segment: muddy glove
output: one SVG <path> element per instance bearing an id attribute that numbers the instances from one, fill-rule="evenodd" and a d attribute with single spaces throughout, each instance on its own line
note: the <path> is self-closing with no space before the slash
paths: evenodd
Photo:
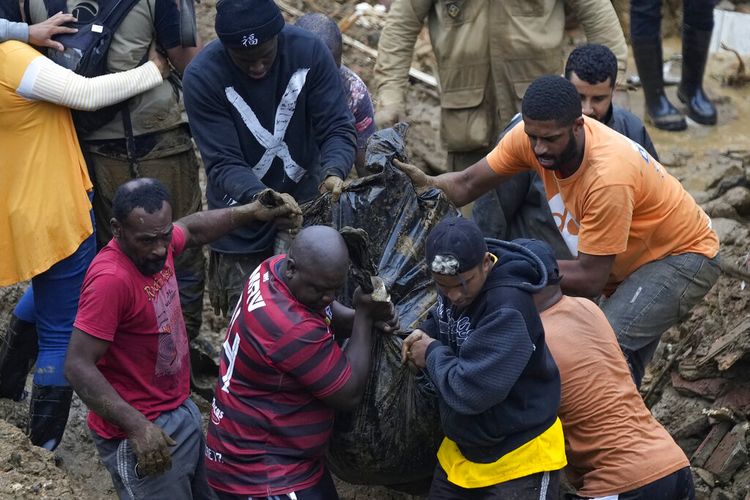
<path id="1" fill-rule="evenodd" d="M 331 193 L 331 201 L 336 202 L 338 201 L 342 191 L 344 183 L 343 179 L 335 175 L 328 175 L 319 187 L 319 193 L 322 194 L 329 192 Z"/>
<path id="2" fill-rule="evenodd" d="M 434 186 L 434 178 L 428 175 L 417 167 L 394 158 L 393 160 L 393 164 L 410 178 L 413 186 L 417 194 L 420 195 Z"/>
<path id="3" fill-rule="evenodd" d="M 384 106 L 379 106 L 374 116 L 375 122 L 378 129 L 391 127 L 399 122 L 405 121 L 405 114 L 404 114 L 401 106 L 395 105 L 388 105 Z"/>
<path id="4" fill-rule="evenodd" d="M 301 228 L 303 219 L 301 210 L 297 202 L 290 194 L 277 192 L 270 189 L 266 189 L 256 196 L 254 201 L 249 204 L 250 209 L 254 212 L 255 220 L 262 221 L 273 221 L 277 229 L 290 232 L 293 236 Z"/>
<path id="5" fill-rule="evenodd" d="M 128 440 L 133 450 L 137 460 L 136 471 L 140 478 L 149 475 L 159 474 L 168 470 L 171 468 L 171 452 L 169 448 L 178 444 L 158 426 L 144 419 L 144 424 L 134 431 L 128 436 Z"/>

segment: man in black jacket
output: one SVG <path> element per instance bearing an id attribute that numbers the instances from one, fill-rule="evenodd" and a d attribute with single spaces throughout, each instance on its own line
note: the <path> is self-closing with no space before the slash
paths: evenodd
<path id="1" fill-rule="evenodd" d="M 610 49 L 603 45 L 595 44 L 584 44 L 573 50 L 567 60 L 565 68 L 565 76 L 576 88 L 581 98 L 582 110 L 584 115 L 594 118 L 641 145 L 655 160 L 660 161 L 653 143 L 642 121 L 628 110 L 616 105 L 612 102 L 617 74 L 617 59 Z"/>
<path id="2" fill-rule="evenodd" d="M 557 414 L 560 398 L 560 380 L 558 370 L 545 344 L 544 333 L 532 296 L 546 286 L 546 270 L 536 255 L 517 244 L 493 240 L 486 242 L 476 224 L 464 218 L 450 218 L 439 223 L 427 238 L 426 261 L 439 292 L 437 304 L 421 328 L 411 333 L 403 343 L 402 360 L 425 370 L 438 394 L 442 426 L 446 435 L 438 451 L 438 462 L 428 499 L 469 498 L 556 499 L 560 470 L 566 463 L 562 430 Z"/>
<path id="3" fill-rule="evenodd" d="M 299 202 L 308 201 L 322 191 L 329 191 L 337 196 L 354 162 L 356 139 L 353 117 L 349 111 L 337 68 L 327 47 L 313 34 L 285 23 L 279 8 L 270 0 L 222 0 L 217 4 L 216 29 L 219 40 L 208 45 L 187 70 L 184 79 L 185 102 L 192 130 L 204 161 L 208 180 L 206 192 L 209 208 L 214 209 L 249 202 L 266 187 L 292 195 Z M 225 313 L 232 310 L 242 290 L 246 275 L 272 253 L 276 231 L 272 223 L 258 224 L 233 232 L 213 243 L 209 267 L 209 292 L 215 308 Z"/>

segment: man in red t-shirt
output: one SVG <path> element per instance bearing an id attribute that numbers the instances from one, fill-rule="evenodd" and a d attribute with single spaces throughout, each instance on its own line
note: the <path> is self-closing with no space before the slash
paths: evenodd
<path id="1" fill-rule="evenodd" d="M 207 470 L 209 483 L 221 499 L 338 499 L 331 477 L 324 466 L 325 447 L 332 431 L 335 410 L 352 410 L 362 398 L 371 364 L 372 327 L 392 331 L 395 327 L 391 302 L 374 302 L 370 296 L 354 292 L 354 312 L 333 300 L 347 279 L 349 257 L 345 243 L 337 231 L 326 226 L 311 226 L 301 231 L 293 242 L 287 255 L 278 255 L 265 260 L 250 276 L 232 317 L 223 350 L 207 438 Z M 334 339 L 333 332 L 339 337 L 352 336 L 342 350 Z"/>
<path id="2" fill-rule="evenodd" d="M 287 225 L 301 213 L 291 196 L 283 195 L 284 205 L 270 210 L 256 201 L 242 206 L 191 214 L 173 224 L 169 193 L 158 180 L 141 178 L 125 183 L 117 191 L 113 201 L 114 217 L 111 222 L 114 237 L 95 258 L 86 274 L 81 292 L 78 312 L 65 363 L 65 376 L 90 410 L 88 421 L 102 460 L 112 476 L 120 498 L 213 498 L 206 482 L 203 464 L 204 446 L 200 413 L 189 397 L 189 348 L 174 269 L 174 258 L 187 247 L 202 245 L 251 222 L 272 220 Z"/>

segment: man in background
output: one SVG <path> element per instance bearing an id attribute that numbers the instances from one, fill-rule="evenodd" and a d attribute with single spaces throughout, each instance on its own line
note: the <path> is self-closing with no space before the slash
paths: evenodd
<path id="1" fill-rule="evenodd" d="M 368 139 L 375 131 L 374 111 L 369 91 L 360 77 L 353 71 L 342 63 L 342 38 L 341 33 L 336 22 L 326 15 L 318 13 L 309 13 L 299 18 L 295 25 L 314 33 L 328 47 L 339 69 L 340 76 L 347 95 L 347 103 L 354 118 L 357 135 L 357 151 L 355 161 L 356 171 L 360 177 L 367 175 L 365 168 L 365 153 Z"/>

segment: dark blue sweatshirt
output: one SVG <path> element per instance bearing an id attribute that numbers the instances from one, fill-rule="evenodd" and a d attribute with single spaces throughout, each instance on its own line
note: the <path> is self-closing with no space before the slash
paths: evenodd
<path id="1" fill-rule="evenodd" d="M 316 196 L 318 186 L 327 175 L 346 178 L 354 162 L 356 138 L 353 118 L 349 110 L 340 77 L 330 52 L 315 35 L 287 24 L 279 34 L 277 56 L 267 75 L 262 80 L 252 80 L 233 63 L 220 41 L 214 41 L 204 48 L 188 67 L 183 80 L 185 104 L 192 132 L 201 153 L 208 179 L 206 191 L 209 209 L 220 208 L 250 201 L 252 196 L 266 187 L 291 194 L 301 203 Z M 265 223 L 238 230 L 214 242 L 211 248 L 226 253 L 258 253 L 272 248 L 275 231 L 272 224 Z"/>
<path id="2" fill-rule="evenodd" d="M 489 250 L 499 259 L 492 269 L 480 294 L 470 305 L 461 310 L 454 309 L 448 299 L 439 294 L 437 304 L 422 327 L 430 336 L 440 340 L 429 345 L 426 355 L 426 369 L 438 392 L 442 427 L 447 437 L 456 442 L 464 457 L 476 463 L 491 463 L 543 433 L 555 422 L 560 399 L 560 380 L 557 367 L 545 344 L 542 324 L 531 295 L 546 286 L 546 274 L 542 263 L 533 253 L 514 243 L 488 240 Z"/>
<path id="3" fill-rule="evenodd" d="M 642 121 L 636 116 L 627 110 L 618 106 L 611 105 L 608 115 L 604 121 L 607 126 L 641 145 L 655 160 L 660 161 L 654 145 Z"/>

